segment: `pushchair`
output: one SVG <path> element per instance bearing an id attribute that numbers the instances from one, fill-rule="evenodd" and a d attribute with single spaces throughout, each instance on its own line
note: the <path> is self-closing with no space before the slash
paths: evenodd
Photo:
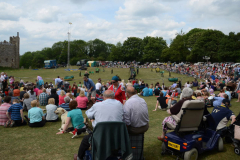
<path id="1" fill-rule="evenodd" d="M 225 141 L 229 143 L 233 143 L 234 147 L 234 152 L 238 155 L 240 155 L 240 112 L 239 115 L 236 117 L 236 121 L 227 128 L 227 131 L 225 137 Z"/>

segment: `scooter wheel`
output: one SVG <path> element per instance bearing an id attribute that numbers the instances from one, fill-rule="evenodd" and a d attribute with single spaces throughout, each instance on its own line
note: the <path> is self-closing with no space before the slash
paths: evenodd
<path id="1" fill-rule="evenodd" d="M 198 153 L 197 149 L 194 148 L 192 149 L 191 150 L 184 153 L 184 160 L 197 160 L 198 158 Z"/>
<path id="2" fill-rule="evenodd" d="M 162 150 L 161 155 L 164 155 L 166 152 L 166 146 L 164 142 L 162 142 Z"/>
<path id="3" fill-rule="evenodd" d="M 234 154 L 240 155 L 240 147 L 235 147 L 234 152 L 236 153 Z"/>

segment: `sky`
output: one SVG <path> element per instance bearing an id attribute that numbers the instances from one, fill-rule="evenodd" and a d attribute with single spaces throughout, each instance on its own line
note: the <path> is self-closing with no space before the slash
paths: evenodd
<path id="1" fill-rule="evenodd" d="M 240 33 L 240 0 L 0 0 L 0 41 L 9 40 L 9 36 L 16 36 L 18 31 L 20 35 L 20 53 L 21 55 L 28 51 L 34 51 L 41 50 L 45 47 L 51 47 L 56 42 L 68 40 L 68 30 L 71 34 L 71 40 L 80 39 L 87 41 L 98 38 L 108 43 L 116 44 L 118 42 L 123 42 L 129 37 L 136 37 L 143 38 L 147 36 L 162 37 L 169 43 L 181 30 L 186 33 L 194 28 L 213 29 L 219 30 L 226 34 L 230 32 Z M 70 26 L 69 22 L 73 23 Z"/>

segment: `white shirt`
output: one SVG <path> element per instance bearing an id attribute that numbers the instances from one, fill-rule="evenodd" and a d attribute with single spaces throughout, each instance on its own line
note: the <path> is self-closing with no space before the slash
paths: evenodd
<path id="1" fill-rule="evenodd" d="M 96 88 L 96 90 L 100 90 L 101 88 L 101 83 L 97 82 L 95 86 Z"/>
<path id="2" fill-rule="evenodd" d="M 51 88 L 47 88 L 46 90 L 47 94 L 51 94 Z"/>

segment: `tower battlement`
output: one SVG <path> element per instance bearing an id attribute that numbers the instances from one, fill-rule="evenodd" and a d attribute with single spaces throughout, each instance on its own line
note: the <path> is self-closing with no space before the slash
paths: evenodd
<path id="1" fill-rule="evenodd" d="M 20 50 L 20 41 L 19 32 L 17 32 L 17 36 L 14 36 L 10 37 L 9 42 L 8 42 L 5 40 L 1 42 L 0 43 L 0 66 L 4 67 L 19 68 L 20 54 L 19 56 Z"/>

